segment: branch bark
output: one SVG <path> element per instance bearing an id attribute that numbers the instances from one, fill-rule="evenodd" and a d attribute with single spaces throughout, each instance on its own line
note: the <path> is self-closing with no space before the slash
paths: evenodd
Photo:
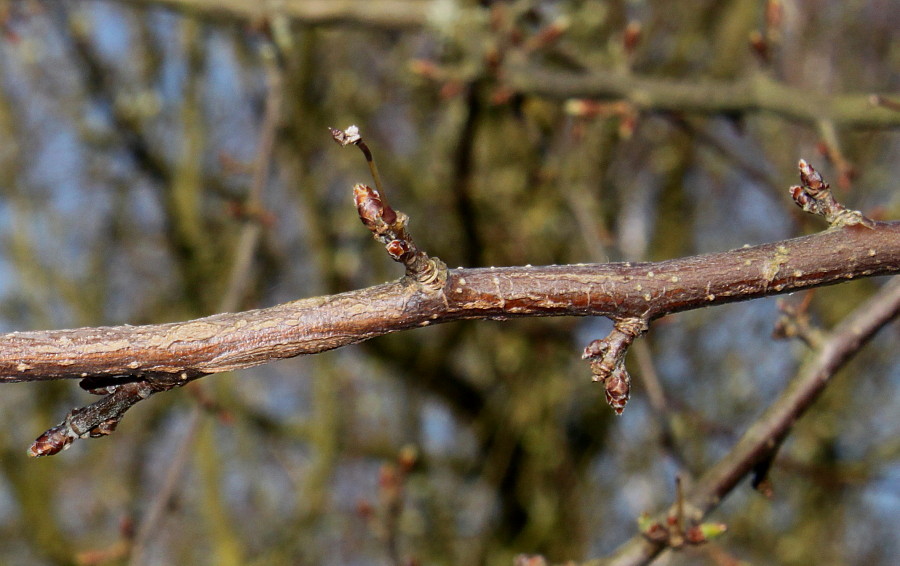
<path id="1" fill-rule="evenodd" d="M 848 226 L 789 240 L 723 252 L 652 263 L 585 264 L 561 266 L 466 269 L 449 270 L 444 288 L 434 290 L 410 278 L 336 295 L 304 299 L 264 309 L 216 315 L 191 321 L 156 325 L 107 327 L 21 332 L 0 335 L 0 382 L 12 382 L 94 378 L 104 380 L 121 378 L 185 381 L 202 375 L 245 368 L 284 358 L 322 352 L 401 330 L 464 319 L 499 319 L 540 316 L 579 316 L 638 317 L 649 320 L 677 312 L 822 286 L 857 278 L 900 272 L 900 221 L 876 223 L 875 227 Z"/>

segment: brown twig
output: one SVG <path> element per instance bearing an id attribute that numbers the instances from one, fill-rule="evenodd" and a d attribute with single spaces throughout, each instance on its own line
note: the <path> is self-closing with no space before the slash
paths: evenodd
<path id="1" fill-rule="evenodd" d="M 667 314 L 802 290 L 864 277 L 900 272 L 900 222 L 876 222 L 874 229 L 849 226 L 788 240 L 722 252 L 649 263 L 619 263 L 450 270 L 442 293 L 424 294 L 419 286 L 405 279 L 340 294 L 303 299 L 264 309 L 219 314 L 190 321 L 164 324 L 18 332 L 0 335 L 0 382 L 14 382 L 144 375 L 154 372 L 171 376 L 188 371 L 204 374 L 232 371 L 298 355 L 318 353 L 409 328 L 464 319 L 489 319 L 544 316 L 644 316 L 651 320 Z"/>
<path id="2" fill-rule="evenodd" d="M 823 216 L 833 226 L 845 226 L 860 225 L 870 228 L 874 228 L 874 222 L 858 211 L 847 209 L 835 199 L 828 183 L 824 181 L 821 175 L 809 164 L 805 160 L 801 159 L 798 166 L 800 171 L 801 186 L 792 186 L 789 191 L 793 199 L 804 211 Z"/>
<path id="3" fill-rule="evenodd" d="M 390 208 L 381 191 L 361 184 L 354 187 L 354 198 L 360 218 L 396 261 L 405 264 L 407 277 L 396 282 L 333 296 L 302 300 L 262 310 L 212 316 L 190 322 L 139 327 L 106 327 L 0 335 L 0 382 L 81 379 L 84 388 L 109 397 L 86 408 L 73 411 L 64 421 L 39 437 L 29 451 L 32 456 L 55 454 L 69 446 L 77 438 L 110 434 L 130 406 L 154 393 L 176 387 L 208 374 L 249 367 L 281 358 L 317 353 L 399 330 L 462 319 L 506 318 L 512 316 L 603 315 L 615 320 L 614 330 L 605 339 L 593 341 L 584 351 L 596 380 L 604 382 L 607 401 L 620 415 L 630 395 L 630 377 L 624 366 L 625 351 L 653 319 L 675 312 L 831 284 L 844 280 L 900 271 L 900 223 L 877 223 L 837 203 L 819 174 L 801 159 L 801 187 L 792 187 L 791 194 L 804 209 L 826 216 L 834 228 L 822 234 L 728 252 L 648 264 L 614 264 L 448 270 L 443 262 L 420 251 L 406 231 L 407 216 Z M 355 126 L 344 131 L 330 129 L 338 144 L 360 146 L 378 182 L 377 169 Z"/>
<path id="4" fill-rule="evenodd" d="M 419 249 L 406 229 L 409 219 L 404 213 L 395 211 L 387 202 L 386 197 L 379 173 L 371 152 L 363 140 L 356 126 L 351 126 L 344 130 L 329 128 L 335 141 L 343 146 L 354 145 L 360 148 L 366 159 L 376 185 L 375 189 L 363 184 L 356 184 L 353 189 L 354 200 L 359 216 L 363 223 L 372 233 L 374 238 L 383 244 L 392 259 L 403 264 L 406 268 L 406 274 L 428 289 L 434 291 L 442 289 L 446 281 L 447 273 L 446 265 L 437 258 L 431 258 L 423 251 Z"/>
<path id="5" fill-rule="evenodd" d="M 598 381 L 604 383 L 607 403 L 615 410 L 617 415 L 621 415 L 630 396 L 631 377 L 625 367 L 625 354 L 636 338 L 648 330 L 648 320 L 643 317 L 631 317 L 627 318 L 616 319 L 612 330 L 607 337 L 593 341 L 584 349 L 583 359 L 589 359 L 594 381 Z"/>
<path id="6" fill-rule="evenodd" d="M 114 432 L 125 412 L 138 402 L 156 393 L 182 385 L 190 379 L 185 371 L 183 379 L 179 375 L 173 379 L 169 374 L 159 374 L 152 377 L 146 376 L 142 379 L 108 387 L 108 393 L 103 399 L 85 407 L 72 410 L 61 423 L 49 429 L 38 437 L 29 448 L 28 455 L 34 457 L 52 455 L 69 448 L 74 440 L 82 438 L 95 438 L 108 435 Z"/>
<path id="7" fill-rule="evenodd" d="M 221 314 L 182 323 L 22 332 L 0 335 L 0 382 L 13 382 L 87 378 L 117 382 L 142 379 L 141 390 L 154 391 L 176 386 L 204 375 L 245 368 L 293 356 L 318 353 L 401 330 L 464 319 L 498 319 L 540 316 L 606 316 L 616 318 L 636 317 L 651 320 L 670 313 L 791 292 L 859 278 L 900 272 L 900 222 L 877 222 L 872 229 L 851 225 L 796 239 L 718 253 L 652 263 L 589 264 L 560 266 L 463 269 L 448 270 L 444 288 L 434 292 L 411 278 L 336 295 L 304 299 L 261 310 Z M 78 415 L 79 431 L 87 433 L 117 413 L 93 410 Z"/>

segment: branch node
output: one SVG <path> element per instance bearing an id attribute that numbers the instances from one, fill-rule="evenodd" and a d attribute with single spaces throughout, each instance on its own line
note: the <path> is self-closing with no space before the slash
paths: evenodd
<path id="1" fill-rule="evenodd" d="M 800 172 L 801 185 L 790 187 L 790 194 L 797 205 L 807 212 L 823 216 L 830 224 L 832 228 L 855 225 L 859 224 L 871 229 L 875 227 L 874 221 L 864 215 L 859 211 L 847 209 L 834 198 L 829 185 L 815 169 L 801 158 L 798 165 Z"/>
<path id="2" fill-rule="evenodd" d="M 640 317 L 629 317 L 615 320 L 614 327 L 607 337 L 593 341 L 585 348 L 582 358 L 591 360 L 590 364 L 594 382 L 604 382 L 607 403 L 614 409 L 617 415 L 621 415 L 630 396 L 631 378 L 625 367 L 625 355 L 627 350 L 636 338 L 648 330 L 648 320 Z"/>

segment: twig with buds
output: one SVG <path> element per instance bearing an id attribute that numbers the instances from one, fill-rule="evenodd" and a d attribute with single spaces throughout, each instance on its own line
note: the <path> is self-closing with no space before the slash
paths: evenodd
<path id="1" fill-rule="evenodd" d="M 823 216 L 830 223 L 831 227 L 851 226 L 859 224 L 871 229 L 875 228 L 875 223 L 859 211 L 847 209 L 836 200 L 831 192 L 829 184 L 825 182 L 820 174 L 809 164 L 801 158 L 798 165 L 800 172 L 801 186 L 792 186 L 789 190 L 793 199 L 804 211 Z"/>
<path id="2" fill-rule="evenodd" d="M 363 224 L 372 232 L 374 238 L 383 244 L 391 258 L 405 266 L 407 276 L 411 277 L 426 288 L 436 291 L 442 289 L 446 281 L 448 271 L 446 266 L 439 258 L 431 258 L 423 251 L 419 249 L 406 229 L 409 219 L 406 214 L 396 211 L 387 203 L 380 177 L 371 152 L 362 139 L 356 126 L 351 126 L 343 131 L 330 128 L 333 138 L 342 146 L 355 145 L 361 149 L 366 159 L 375 182 L 376 189 L 364 184 L 356 184 L 353 189 L 354 201 Z"/>
<path id="3" fill-rule="evenodd" d="M 702 515 L 691 509 L 686 501 L 680 477 L 676 477 L 676 501 L 663 522 L 654 521 L 649 515 L 642 515 L 638 521 L 639 529 L 645 538 L 655 543 L 678 549 L 688 545 L 701 545 L 727 532 L 727 525 L 720 523 L 701 523 L 688 515 L 702 518 Z"/>
<path id="4" fill-rule="evenodd" d="M 617 415 L 621 415 L 630 396 L 631 377 L 625 367 L 625 354 L 634 340 L 648 330 L 648 320 L 641 318 L 634 317 L 616 320 L 613 329 L 607 337 L 593 341 L 585 348 L 582 358 L 591 360 L 590 364 L 594 380 L 604 383 L 607 403 L 615 410 Z"/>
<path id="5" fill-rule="evenodd" d="M 28 451 L 28 456 L 35 457 L 54 455 L 70 447 L 76 439 L 87 438 L 96 438 L 108 435 L 114 431 L 127 410 L 140 401 L 156 393 L 181 386 L 202 374 L 191 376 L 185 373 L 174 377 L 169 374 L 160 374 L 159 378 L 155 376 L 144 376 L 137 380 L 96 388 L 90 379 L 83 380 L 81 386 L 93 393 L 106 396 L 102 399 L 90 405 L 72 410 L 60 424 L 51 428 L 42 434 L 33 442 Z M 120 376 L 124 380 L 129 376 Z"/>

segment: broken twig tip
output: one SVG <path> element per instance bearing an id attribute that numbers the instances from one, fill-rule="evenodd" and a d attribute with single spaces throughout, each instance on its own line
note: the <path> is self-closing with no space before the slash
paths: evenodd
<path id="1" fill-rule="evenodd" d="M 328 128 L 335 142 L 342 146 L 353 145 L 358 144 L 361 140 L 361 136 L 359 132 L 359 128 L 355 125 L 351 125 L 346 130 L 341 130 L 331 127 Z"/>

